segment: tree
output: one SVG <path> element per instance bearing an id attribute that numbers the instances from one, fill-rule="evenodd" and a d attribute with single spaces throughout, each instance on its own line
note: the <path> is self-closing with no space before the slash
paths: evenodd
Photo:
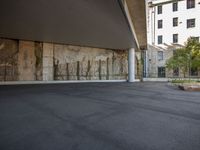
<path id="1" fill-rule="evenodd" d="M 179 68 L 183 73 L 185 78 L 187 72 L 192 68 L 199 68 L 200 66 L 200 44 L 197 40 L 193 38 L 189 38 L 184 48 L 180 48 L 175 51 L 173 56 L 169 59 L 167 60 L 166 67 L 169 69 Z"/>
<path id="2" fill-rule="evenodd" d="M 190 53 L 191 55 L 190 54 L 191 58 L 191 67 L 194 68 L 199 68 L 200 66 L 200 44 L 197 40 L 190 38 L 187 43 L 186 48 Z"/>

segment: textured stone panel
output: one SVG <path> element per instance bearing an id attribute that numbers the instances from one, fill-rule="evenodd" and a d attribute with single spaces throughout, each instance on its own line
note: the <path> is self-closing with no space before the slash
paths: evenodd
<path id="1" fill-rule="evenodd" d="M 43 43 L 43 80 L 46 81 L 50 81 L 54 80 L 54 70 L 53 66 L 54 68 L 53 64 L 54 60 L 53 62 L 54 46 L 52 43 Z"/>
<path id="2" fill-rule="evenodd" d="M 26 41 L 19 41 L 19 47 L 18 62 L 18 66 L 19 80 L 22 81 L 31 81 L 36 80 L 35 73 L 36 68 L 35 66 L 36 62 L 35 51 L 35 44 L 34 42 Z"/>
<path id="3" fill-rule="evenodd" d="M 54 66 L 56 70 L 54 71 L 56 80 L 98 80 L 119 79 L 126 79 L 127 77 L 128 68 L 127 65 L 128 65 L 127 60 L 127 51 L 125 51 L 119 50 L 121 51 L 103 49 L 86 47 L 74 46 L 55 44 L 54 47 Z"/>
<path id="4" fill-rule="evenodd" d="M 6 39 L 0 38 L 0 81 L 14 81 L 18 79 L 18 67 L 17 69 L 18 61 L 18 41 L 16 40 Z"/>

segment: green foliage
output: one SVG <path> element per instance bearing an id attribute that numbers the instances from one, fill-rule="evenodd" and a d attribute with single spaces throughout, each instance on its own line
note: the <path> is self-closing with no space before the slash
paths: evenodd
<path id="1" fill-rule="evenodd" d="M 191 51 L 191 64 L 192 62 L 191 67 L 198 68 L 200 65 L 200 43 L 196 40 L 190 38 L 188 41 L 187 46 L 186 44 L 186 48 L 190 53 Z"/>
<path id="2" fill-rule="evenodd" d="M 188 71 L 189 67 L 192 68 L 199 68 L 200 66 L 200 43 L 196 40 L 192 38 L 189 38 L 187 42 L 185 47 L 183 48 L 177 49 L 174 54 L 171 58 L 167 60 L 166 67 L 169 69 L 179 68 L 184 74 Z"/>

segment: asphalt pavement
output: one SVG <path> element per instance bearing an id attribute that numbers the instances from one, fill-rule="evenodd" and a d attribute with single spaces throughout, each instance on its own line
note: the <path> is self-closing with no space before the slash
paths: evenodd
<path id="1" fill-rule="evenodd" d="M 143 83 L 78 83 L 62 84 L 40 85 L 5 85 L 0 86 L 0 150 L 200 150 L 200 92 L 186 92 L 170 86 L 166 83 L 152 82 L 145 82 Z"/>

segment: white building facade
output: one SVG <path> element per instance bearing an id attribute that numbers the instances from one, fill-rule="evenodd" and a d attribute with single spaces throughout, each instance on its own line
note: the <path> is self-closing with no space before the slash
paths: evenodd
<path id="1" fill-rule="evenodd" d="M 181 76 L 179 70 L 172 72 L 167 71 L 165 67 L 166 60 L 170 58 L 173 54 L 173 50 L 184 45 L 188 38 L 193 37 L 199 40 L 200 36 L 200 0 L 152 0 L 148 2 L 148 9 L 147 22 L 148 30 L 147 28 L 148 42 L 148 50 L 146 56 L 146 64 L 145 76 L 150 77 L 162 77 Z M 194 75 L 198 76 L 198 72 Z"/>

